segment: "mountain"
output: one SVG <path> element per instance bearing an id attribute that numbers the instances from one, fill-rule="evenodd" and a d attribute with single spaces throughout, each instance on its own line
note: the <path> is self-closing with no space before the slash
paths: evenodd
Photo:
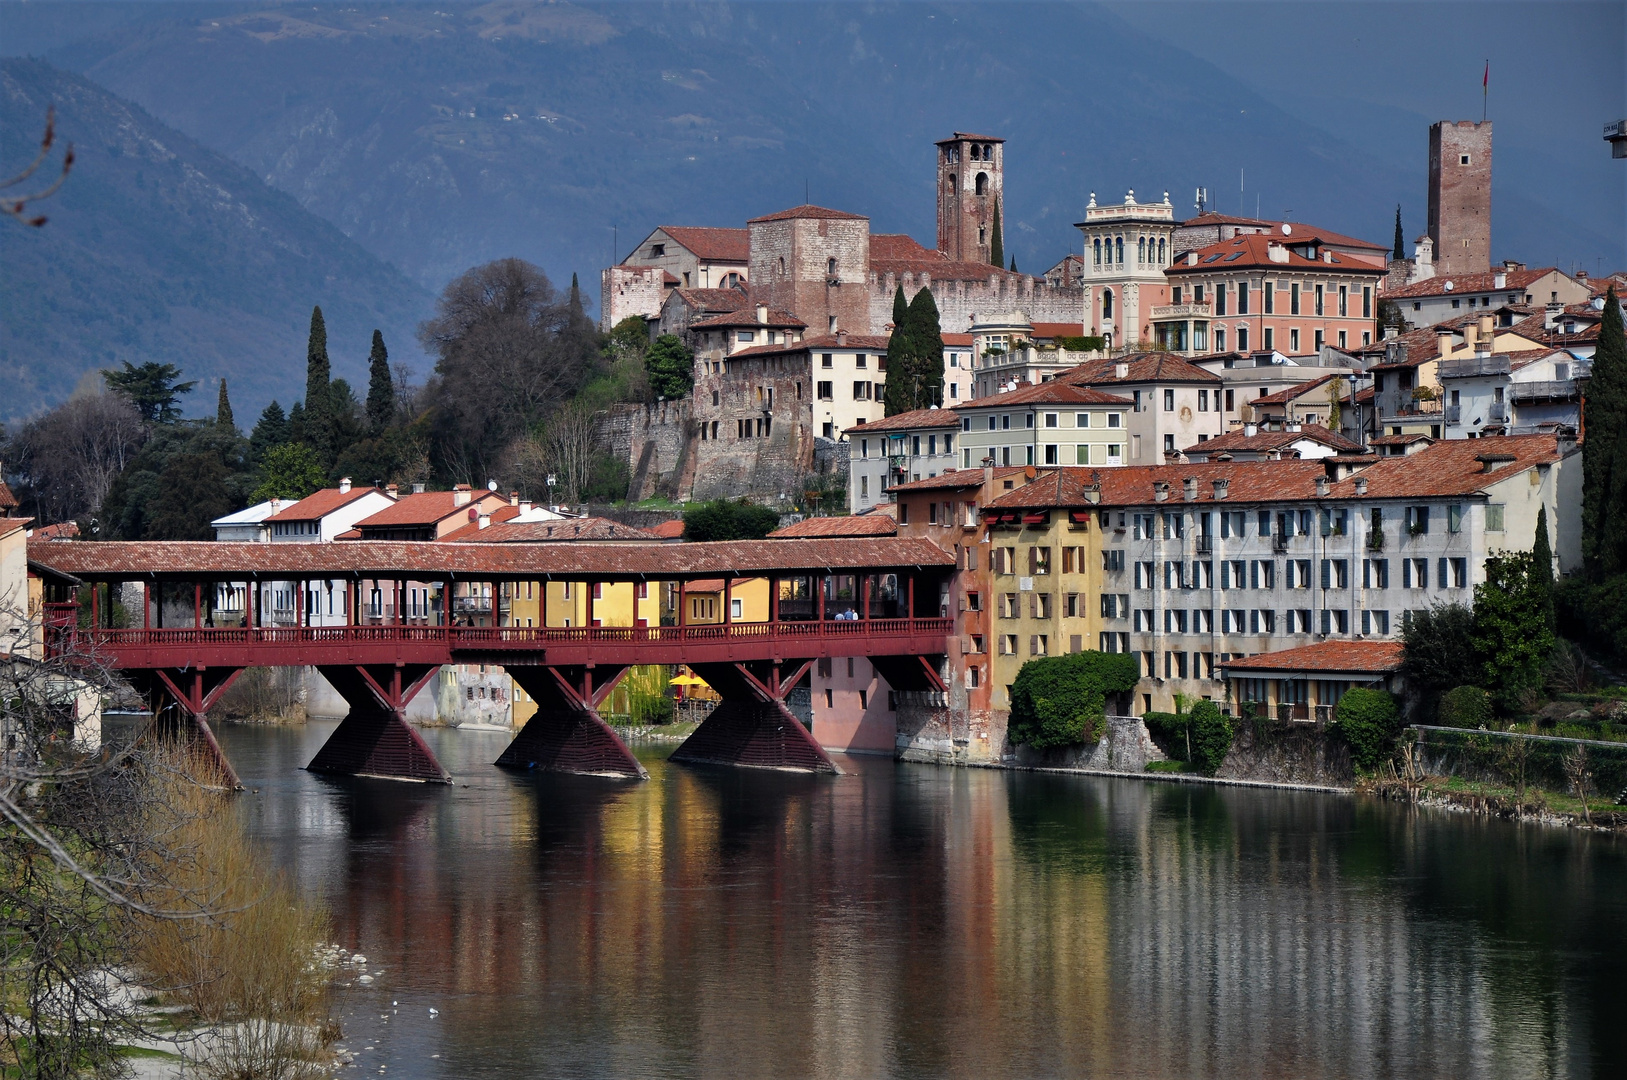
<path id="1" fill-rule="evenodd" d="M 30 209 L 50 217 L 38 230 L 0 220 L 0 421 L 14 422 L 61 400 L 98 369 L 156 359 L 174 363 L 201 384 L 186 404 L 191 415 L 214 412 L 218 378 L 228 378 L 236 416 L 249 422 L 273 396 L 287 404 L 303 392 L 306 332 L 313 303 L 324 306 L 335 370 L 365 392 L 367 355 L 373 328 L 382 328 L 394 357 L 425 367 L 411 334 L 433 305 L 427 291 L 248 170 L 152 118 L 146 112 L 85 78 L 32 59 L 0 60 L 0 170 L 10 174 L 34 155 L 48 107 L 55 105 L 59 138 L 74 143 L 77 161 L 58 194 Z"/>
<path id="2" fill-rule="evenodd" d="M 19 39 L 137 101 L 170 124 L 230 156 L 432 290 L 473 263 L 512 253 L 542 264 L 556 280 L 579 271 L 592 294 L 593 273 L 660 223 L 728 225 L 805 200 L 870 214 L 876 228 L 933 240 L 933 141 L 959 128 L 1006 137 L 1006 245 L 1025 270 L 1043 270 L 1078 243 L 1072 227 L 1092 190 L 1114 200 L 1133 187 L 1143 199 L 1169 190 L 1183 214 L 1194 187 L 1208 185 L 1220 210 L 1283 214 L 1384 243 L 1401 202 L 1411 235 L 1422 231 L 1426 122 L 1406 135 L 1407 155 L 1360 152 L 1338 135 L 1354 126 L 1334 114 L 1320 127 L 1194 53 L 1181 51 L 1100 6 L 1082 4 L 780 3 L 546 4 L 502 0 L 466 5 L 78 4 L 72 26 L 50 5 L 6 5 L 9 21 L 35 27 Z M 1537 259 L 1620 248 L 1610 229 L 1569 220 L 1544 189 L 1499 191 L 1496 256 Z M 1278 58 L 1286 87 L 1299 62 Z M 1345 56 L 1346 70 L 1360 72 L 1361 57 Z"/>

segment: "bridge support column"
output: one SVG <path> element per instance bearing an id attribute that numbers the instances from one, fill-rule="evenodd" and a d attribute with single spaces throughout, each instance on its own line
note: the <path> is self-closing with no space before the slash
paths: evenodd
<path id="1" fill-rule="evenodd" d="M 213 668 L 194 667 L 187 669 L 171 668 L 133 671 L 129 673 L 137 689 L 148 702 L 154 717 L 153 730 L 161 736 L 176 737 L 194 742 L 201 753 L 219 773 L 222 785 L 235 790 L 242 787 L 239 777 L 223 752 L 208 722 L 207 713 L 241 673 L 242 668 L 220 667 Z"/>
<path id="2" fill-rule="evenodd" d="M 808 731 L 790 712 L 783 700 L 806 673 L 812 661 L 798 661 L 691 664 L 692 669 L 721 695 L 723 699 L 697 730 L 669 758 L 680 762 L 737 765 L 836 774 L 842 772 Z"/>
<path id="3" fill-rule="evenodd" d="M 418 733 L 405 719 L 406 706 L 440 668 L 435 664 L 398 664 L 388 665 L 321 666 L 317 668 L 350 705 L 350 711 L 306 768 L 311 772 L 332 775 L 355 775 L 434 783 L 451 783 L 451 775 L 443 768 Z"/>
<path id="4" fill-rule="evenodd" d="M 537 711 L 496 762 L 497 766 L 567 773 L 647 779 L 649 775 L 621 739 L 601 718 L 596 710 L 628 668 L 622 665 L 554 667 L 508 664 L 504 670 L 537 703 Z"/>

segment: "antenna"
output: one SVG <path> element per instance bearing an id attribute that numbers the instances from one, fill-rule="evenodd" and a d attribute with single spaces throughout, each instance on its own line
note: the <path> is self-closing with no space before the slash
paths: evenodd
<path id="1" fill-rule="evenodd" d="M 804 205 L 811 205 L 811 198 L 809 194 L 809 181 L 805 176 L 805 194 Z"/>
<path id="2" fill-rule="evenodd" d="M 1195 194 L 1195 208 L 1200 216 L 1204 214 L 1207 201 L 1207 191 L 1206 187 L 1197 187 Z"/>

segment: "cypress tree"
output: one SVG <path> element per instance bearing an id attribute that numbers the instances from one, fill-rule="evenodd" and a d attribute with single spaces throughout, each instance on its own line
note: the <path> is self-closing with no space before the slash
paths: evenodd
<path id="1" fill-rule="evenodd" d="M 1584 568 L 1595 582 L 1623 570 L 1623 533 L 1627 531 L 1627 510 L 1622 503 L 1627 480 L 1627 365 L 1627 349 L 1619 307 L 1613 286 L 1607 293 L 1588 389 L 1583 402 L 1583 495 L 1581 533 Z"/>
<path id="2" fill-rule="evenodd" d="M 219 386 L 216 421 L 217 425 L 225 429 L 235 429 L 235 424 L 232 409 L 229 401 L 227 380 L 222 378 Z"/>
<path id="3" fill-rule="evenodd" d="M 366 408 L 371 433 L 376 437 L 389 427 L 394 415 L 394 390 L 389 367 L 386 347 L 380 331 L 376 328 L 373 335 L 369 366 L 370 377 Z"/>
<path id="4" fill-rule="evenodd" d="M 316 305 L 313 309 L 308 339 L 306 392 L 302 414 L 303 440 L 327 462 L 332 452 L 329 414 L 331 366 L 327 350 L 327 336 L 324 319 L 320 307 Z"/>
<path id="5" fill-rule="evenodd" d="M 912 301 L 907 315 L 911 381 L 906 389 L 911 400 L 905 409 L 923 409 L 940 403 L 943 375 L 943 345 L 939 323 L 939 314 L 930 288 L 921 288 Z"/>
<path id="6" fill-rule="evenodd" d="M 1392 259 L 1399 261 L 1405 259 L 1404 242 L 1401 218 L 1401 208 L 1397 203 L 1395 218 L 1393 246 Z"/>
<path id="7" fill-rule="evenodd" d="M 1014 273 L 1018 272 L 1017 264 L 1014 255 L 1012 255 L 1010 261 L 1010 272 Z"/>
<path id="8" fill-rule="evenodd" d="M 1539 508 L 1532 554 L 1532 591 L 1543 617 L 1545 625 L 1550 632 L 1554 631 L 1556 623 L 1554 597 L 1553 562 L 1548 530 L 1545 506 Z"/>
<path id="9" fill-rule="evenodd" d="M 900 284 L 896 289 L 893 304 L 892 321 L 895 333 L 901 331 L 904 326 L 906 315 L 908 311 L 908 302 Z"/>
<path id="10" fill-rule="evenodd" d="M 990 263 L 997 268 L 1004 266 L 1004 256 L 1001 211 L 999 201 L 995 200 L 994 213 L 991 237 Z"/>

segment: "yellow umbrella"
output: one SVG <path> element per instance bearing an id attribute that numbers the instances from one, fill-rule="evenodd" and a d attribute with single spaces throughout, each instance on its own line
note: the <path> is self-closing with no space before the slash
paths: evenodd
<path id="1" fill-rule="evenodd" d="M 669 680 L 669 685 L 690 686 L 704 686 L 708 685 L 705 681 L 693 675 L 680 675 Z"/>

